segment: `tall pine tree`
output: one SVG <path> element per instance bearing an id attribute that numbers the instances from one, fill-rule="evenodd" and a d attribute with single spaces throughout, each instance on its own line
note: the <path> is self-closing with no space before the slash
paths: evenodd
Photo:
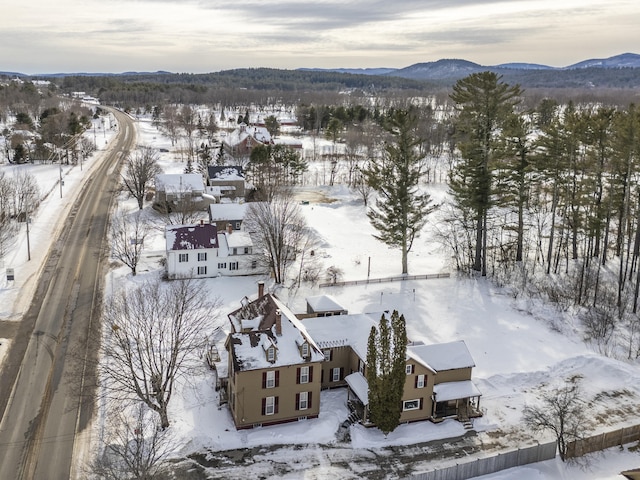
<path id="1" fill-rule="evenodd" d="M 489 210 L 492 206 L 493 171 L 499 130 L 504 120 L 512 113 L 521 93 L 519 86 L 511 86 L 501 81 L 501 77 L 490 71 L 472 74 L 460 80 L 454 85 L 451 97 L 459 114 L 455 122 L 457 146 L 461 154 L 461 160 L 450 173 L 450 187 L 457 206 L 475 221 L 475 237 L 473 270 L 480 272 L 484 276 L 487 272 L 487 223 Z"/>
<path id="2" fill-rule="evenodd" d="M 416 112 L 412 110 L 395 110 L 385 126 L 393 136 L 393 141 L 386 144 L 384 153 L 381 157 L 371 159 L 366 168 L 362 170 L 366 183 L 379 194 L 374 207 L 366 213 L 372 225 L 378 232 L 375 238 L 392 247 L 402 249 L 402 274 L 408 274 L 408 256 L 414 241 L 419 235 L 427 220 L 427 216 L 438 207 L 432 204 L 430 195 L 420 192 L 418 185 L 424 173 L 424 163 L 417 153 L 418 140 L 414 134 L 417 122 Z"/>
<path id="3" fill-rule="evenodd" d="M 368 382 L 369 416 L 370 420 L 386 435 L 392 431 L 398 426 L 402 409 L 402 399 L 406 374 L 405 370 L 407 341 L 405 318 L 394 310 L 389 321 L 383 313 L 378 328 L 372 327 L 368 340 L 366 377 Z"/>

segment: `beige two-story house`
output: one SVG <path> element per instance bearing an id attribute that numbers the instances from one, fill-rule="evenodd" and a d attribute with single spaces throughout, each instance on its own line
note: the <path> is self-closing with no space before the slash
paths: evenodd
<path id="1" fill-rule="evenodd" d="M 322 363 L 325 357 L 305 328 L 292 312 L 272 294 L 264 294 L 261 283 L 259 297 L 255 301 L 243 300 L 241 308 L 229 314 L 231 329 L 225 344 L 228 354 L 228 403 L 236 428 L 241 429 L 315 418 L 319 415 Z"/>
<path id="2" fill-rule="evenodd" d="M 308 317 L 314 312 L 301 314 L 302 321 L 274 295 L 265 293 L 260 282 L 258 298 L 254 301 L 244 298 L 241 308 L 229 314 L 231 332 L 226 341 L 228 356 L 228 402 L 236 428 L 241 429 L 318 417 L 321 389 L 348 387 L 348 405 L 364 425 L 373 426 L 370 420 L 366 363 L 368 338 L 372 328 L 377 328 L 383 313 L 361 314 L 340 314 L 344 309 L 337 304 L 331 306 L 329 316 Z M 440 421 L 452 417 L 464 422 L 481 415 L 479 405 L 481 394 L 471 379 L 474 362 L 464 342 L 455 342 L 427 345 L 421 342 L 410 343 L 407 347 L 405 370 L 406 376 L 403 392 L 400 422 L 405 423 L 424 420 Z M 319 308 L 319 314 L 326 314 L 325 309 Z"/>

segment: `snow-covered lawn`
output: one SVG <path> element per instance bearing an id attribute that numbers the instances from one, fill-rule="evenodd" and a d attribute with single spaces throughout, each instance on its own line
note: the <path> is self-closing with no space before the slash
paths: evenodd
<path id="1" fill-rule="evenodd" d="M 478 439 L 499 449 L 516 447 L 550 439 L 533 435 L 521 426 L 522 406 L 535 402 L 542 389 L 561 384 L 565 378 L 580 375 L 585 396 L 585 421 L 599 432 L 637 423 L 640 401 L 640 373 L 637 366 L 595 354 L 581 340 L 579 328 L 570 316 L 541 305 L 512 298 L 485 279 L 451 278 L 323 288 L 303 284 L 299 289 L 277 288 L 276 293 L 295 312 L 305 311 L 305 297 L 328 292 L 352 313 L 398 310 L 405 315 L 410 340 L 437 343 L 464 339 L 476 363 L 472 376 L 483 394 L 480 405 L 486 414 L 475 422 Z M 199 375 L 190 377 L 175 394 L 169 410 L 177 457 L 196 452 L 278 445 L 337 444 L 335 433 L 347 414 L 345 389 L 323 391 L 319 419 L 237 432 L 226 406 L 219 407 L 213 372 L 204 366 Z M 374 240 L 362 203 L 346 187 L 319 188 L 327 201 L 300 205 L 310 225 L 323 239 L 317 254 L 325 267 L 336 266 L 343 270 L 345 281 L 366 279 L 369 268 L 371 279 L 400 274 L 400 253 Z M 65 214 L 71 189 L 79 186 L 81 175 L 77 167 L 66 172 L 63 200 L 55 190 L 58 166 L 34 167 L 43 191 L 50 191 L 31 227 L 33 261 L 27 262 L 24 242 L 20 239 L 6 257 L 0 273 L 0 317 L 17 321 L 24 310 L 23 292 L 34 277 L 54 232 Z M 340 445 L 362 460 L 372 456 L 369 450 L 394 445 L 407 445 L 463 435 L 464 429 L 460 423 L 450 420 L 438 425 L 426 422 L 401 426 L 386 438 L 375 429 L 352 426 L 350 444 Z M 591 470 L 581 470 L 552 461 L 484 477 L 490 479 L 614 478 L 620 470 L 640 465 L 640 455 L 634 463 L 634 453 L 612 451 L 594 457 Z M 237 308 L 242 297 L 256 295 L 259 277 L 221 278 L 207 280 L 208 289 L 223 302 L 217 319 L 212 322 L 222 329 L 215 336 L 220 352 L 228 328 L 226 314 Z M 296 448 L 282 447 L 281 457 L 304 462 L 293 469 L 316 473 L 305 478 L 356 478 L 357 467 L 340 467 L 323 457 L 316 446 L 299 453 Z M 433 225 L 428 223 L 409 256 L 410 274 L 449 272 L 446 256 L 431 234 Z M 159 230 L 148 241 L 137 279 L 133 279 L 125 266 L 109 271 L 107 290 L 126 287 L 162 270 L 159 261 L 165 255 L 162 234 Z M 138 143 L 171 150 L 171 143 L 145 119 L 138 122 Z M 269 455 L 264 455 L 245 471 L 246 477 L 269 476 Z M 183 172 L 184 166 L 171 151 L 159 154 L 166 173 Z M 16 267 L 17 281 L 9 284 L 4 277 L 4 266 Z M 435 185 L 431 191 L 435 199 L 443 199 L 444 187 Z M 310 187 L 299 188 L 300 198 L 309 198 Z M 135 201 L 124 199 L 122 208 L 135 208 Z M 7 342 L 0 338 L 0 362 Z M 340 466 L 351 462 L 341 459 Z M 594 400 L 602 392 L 609 394 Z"/>

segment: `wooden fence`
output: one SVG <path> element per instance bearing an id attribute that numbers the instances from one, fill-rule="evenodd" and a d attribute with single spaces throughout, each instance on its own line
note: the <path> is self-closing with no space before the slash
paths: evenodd
<path id="1" fill-rule="evenodd" d="M 354 285 L 373 284 L 392 282 L 412 280 L 434 279 L 441 278 L 448 278 L 452 275 L 449 273 L 439 273 L 438 274 L 406 275 L 362 280 L 348 281 L 339 281 L 319 284 L 319 287 L 346 286 Z"/>
<path id="2" fill-rule="evenodd" d="M 629 427 L 625 427 L 615 431 L 608 432 L 571 442 L 567 444 L 567 458 L 576 458 L 590 453 L 607 449 L 613 447 L 622 445 L 640 440 L 640 425 L 637 425 Z"/>
<path id="3" fill-rule="evenodd" d="M 494 473 L 503 470 L 515 467 L 552 459 L 556 456 L 556 444 L 554 440 L 553 442 L 542 444 L 498 454 L 491 457 L 481 458 L 474 461 L 459 464 L 449 467 L 412 475 L 404 480 L 464 480 L 483 475 Z"/>

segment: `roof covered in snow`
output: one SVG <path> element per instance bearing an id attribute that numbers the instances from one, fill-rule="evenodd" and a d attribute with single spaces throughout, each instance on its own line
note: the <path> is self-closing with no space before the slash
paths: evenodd
<path id="1" fill-rule="evenodd" d="M 427 345 L 411 345 L 407 346 L 407 356 L 420 363 L 435 372 L 457 369 L 474 367 L 475 363 L 464 341 L 456 341 L 455 342 Z"/>
<path id="2" fill-rule="evenodd" d="M 247 203 L 219 203 L 215 204 L 210 204 L 209 209 L 210 217 L 211 221 L 234 220 L 241 220 L 244 218 L 248 205 Z"/>
<path id="3" fill-rule="evenodd" d="M 320 348 L 329 348 L 341 346 L 350 346 L 363 361 L 366 360 L 368 338 L 372 327 L 377 327 L 379 320 L 379 314 L 352 314 L 350 315 L 338 315 L 323 317 L 317 317 L 307 318 L 302 321 L 310 335 L 314 338 Z"/>
<path id="4" fill-rule="evenodd" d="M 345 380 L 351 389 L 361 401 L 365 406 L 368 405 L 368 383 L 366 379 L 363 374 L 359 372 L 355 372 L 345 377 Z"/>
<path id="5" fill-rule="evenodd" d="M 482 395 L 481 393 L 474 383 L 470 380 L 465 381 L 447 382 L 434 385 L 434 394 L 437 402 L 440 402 L 467 398 L 478 397 Z"/>
<path id="6" fill-rule="evenodd" d="M 157 191 L 167 191 L 171 192 L 190 191 L 204 191 L 204 182 L 202 176 L 199 174 L 183 174 L 160 174 L 155 177 L 155 187 Z"/>
<path id="7" fill-rule="evenodd" d="M 307 297 L 306 301 L 309 307 L 315 312 L 326 312 L 343 311 L 347 310 L 337 302 L 332 296 L 328 295 L 320 295 L 316 296 Z"/>
<path id="8" fill-rule="evenodd" d="M 215 225 L 205 223 L 193 225 L 175 225 L 167 226 L 165 233 L 167 250 L 184 250 L 205 249 L 218 248 L 217 229 Z"/>
<path id="9" fill-rule="evenodd" d="M 239 309 L 228 315 L 235 332 L 229 335 L 229 348 L 235 368 L 239 371 L 261 369 L 323 361 L 324 355 L 309 334 L 306 329 L 289 308 L 272 294 L 266 294 L 254 301 L 245 304 Z M 273 345 L 276 349 L 275 361 L 271 362 L 267 360 L 266 350 Z M 302 357 L 300 348 L 303 343 L 308 343 L 310 356 L 306 359 Z M 279 312 L 281 321 L 281 335 L 276 334 L 276 317 Z"/>
<path id="10" fill-rule="evenodd" d="M 253 244 L 251 237 L 248 232 L 234 230 L 235 231 L 231 232 L 226 231 L 220 234 L 219 242 L 222 244 L 222 241 L 224 241 L 229 249 L 234 248 L 251 247 Z"/>
<path id="11" fill-rule="evenodd" d="M 242 166 L 223 166 L 213 165 L 208 167 L 208 173 L 210 180 L 244 180 L 244 174 Z"/>
<path id="12" fill-rule="evenodd" d="M 266 128 L 258 126 L 248 126 L 242 123 L 240 126 L 224 138 L 223 141 L 232 147 L 240 144 L 249 137 L 250 137 L 263 144 L 267 144 L 271 142 L 271 136 Z"/>

